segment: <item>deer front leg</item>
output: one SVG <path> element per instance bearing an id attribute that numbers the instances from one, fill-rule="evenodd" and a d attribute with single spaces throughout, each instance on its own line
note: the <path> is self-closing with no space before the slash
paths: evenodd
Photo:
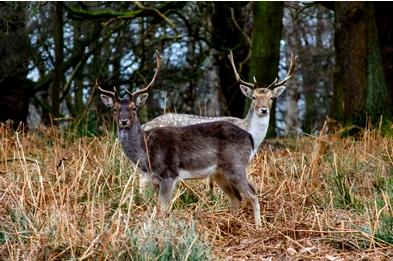
<path id="1" fill-rule="evenodd" d="M 144 191 L 146 187 L 147 184 L 151 183 L 151 179 L 146 175 L 148 174 L 144 174 L 144 173 L 140 175 L 139 188 L 140 192 Z"/>
<path id="2" fill-rule="evenodd" d="M 175 186 L 175 180 L 173 179 L 164 179 L 159 182 L 158 200 L 157 207 L 157 214 L 162 215 L 160 214 L 165 214 L 168 208 L 169 203 L 171 199 L 172 193 Z"/>

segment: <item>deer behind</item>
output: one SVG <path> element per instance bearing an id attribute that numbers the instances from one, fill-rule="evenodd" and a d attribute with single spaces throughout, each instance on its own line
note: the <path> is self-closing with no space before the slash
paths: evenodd
<path id="1" fill-rule="evenodd" d="M 232 52 L 228 56 L 237 81 L 242 92 L 247 98 L 251 100 L 251 104 L 248 113 L 244 119 L 233 117 L 206 117 L 188 114 L 179 114 L 169 113 L 158 117 L 146 123 L 141 127 L 145 130 L 149 130 L 156 127 L 173 126 L 186 126 L 192 124 L 196 124 L 204 122 L 223 121 L 228 121 L 249 132 L 253 136 L 255 148 L 252 156 L 254 156 L 257 150 L 263 141 L 266 135 L 268 129 L 270 116 L 270 110 L 274 99 L 281 95 L 284 91 L 286 87 L 284 85 L 286 81 L 290 79 L 293 75 L 296 62 L 296 58 L 292 53 L 291 62 L 286 77 L 280 81 L 276 79 L 273 83 L 266 87 L 260 87 L 259 88 L 254 78 L 254 83 L 247 82 L 242 80 L 236 68 Z"/>
<path id="2" fill-rule="evenodd" d="M 253 139 L 249 133 L 230 123 L 221 121 L 208 123 L 197 124 L 184 127 L 170 127 L 156 128 L 145 132 L 142 128 L 136 113 L 137 107 L 142 106 L 148 97 L 147 90 L 154 82 L 158 72 L 160 63 L 159 55 L 157 53 L 157 70 L 151 82 L 146 88 L 130 93 L 128 99 L 119 99 L 116 93 L 100 89 L 102 102 L 108 107 L 114 109 L 114 117 L 117 124 L 119 140 L 124 152 L 131 161 L 139 166 L 144 180 L 152 182 L 158 189 L 158 211 L 166 209 L 171 198 L 172 193 L 178 181 L 186 179 L 204 178 L 209 177 L 214 180 L 230 199 L 233 211 L 239 207 L 242 193 L 252 203 L 256 227 L 261 226 L 260 208 L 256 192 L 252 184 L 248 181 L 246 173 L 247 165 L 253 149 Z"/>

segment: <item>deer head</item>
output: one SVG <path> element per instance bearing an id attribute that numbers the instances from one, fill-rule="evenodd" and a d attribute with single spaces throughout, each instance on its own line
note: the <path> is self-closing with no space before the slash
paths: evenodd
<path id="1" fill-rule="evenodd" d="M 128 99 L 120 99 L 118 95 L 115 86 L 113 92 L 102 89 L 96 82 L 97 87 L 102 93 L 100 96 L 102 101 L 106 107 L 113 109 L 113 115 L 119 129 L 128 128 L 134 125 L 137 119 L 137 115 L 136 111 L 138 107 L 142 106 L 146 101 L 148 97 L 148 93 L 146 93 L 148 90 L 154 83 L 157 77 L 158 72 L 160 68 L 161 59 L 158 51 L 156 51 L 156 58 L 157 66 L 156 71 L 150 83 L 144 88 L 137 90 L 132 93 L 125 89 L 128 94 Z"/>
<path id="2" fill-rule="evenodd" d="M 247 97 L 252 100 L 252 105 L 254 110 L 257 115 L 261 117 L 268 116 L 270 115 L 270 110 L 274 99 L 282 94 L 286 88 L 284 85 L 286 81 L 290 79 L 293 75 L 296 62 L 296 57 L 292 52 L 291 57 L 291 61 L 289 69 L 285 78 L 279 82 L 277 78 L 271 84 L 266 87 L 258 87 L 256 80 L 254 76 L 254 83 L 247 82 L 241 79 L 235 65 L 232 50 L 228 56 L 231 63 L 232 68 L 234 72 L 236 79 L 240 84 L 239 86 L 243 94 Z"/>

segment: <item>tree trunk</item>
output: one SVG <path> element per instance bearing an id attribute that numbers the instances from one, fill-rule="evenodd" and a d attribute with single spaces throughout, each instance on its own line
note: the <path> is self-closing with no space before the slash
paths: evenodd
<path id="1" fill-rule="evenodd" d="M 368 119 L 373 123 L 378 122 L 381 115 L 392 116 L 391 99 L 386 83 L 382 56 L 375 13 L 374 7 L 374 3 L 368 2 L 335 2 L 335 9 L 336 14 L 335 21 L 335 39 L 336 57 L 335 84 L 333 110 L 333 116 L 345 123 L 357 124 L 364 127 Z"/>
<path id="2" fill-rule="evenodd" d="M 73 112 L 73 117 L 76 117 L 81 114 L 84 107 L 83 98 L 83 70 L 78 70 L 78 71 L 75 76 L 74 81 L 74 107 L 71 111 Z M 74 36 L 73 45 L 74 43 L 74 51 L 78 53 L 83 54 L 83 50 L 81 44 L 80 39 L 82 35 L 81 29 L 81 25 L 79 23 L 73 22 Z"/>
<path id="3" fill-rule="evenodd" d="M 368 63 L 366 107 L 365 113 L 371 118 L 371 121 L 375 123 L 379 121 L 381 115 L 392 115 L 391 102 L 389 93 L 387 87 L 384 71 L 381 49 L 378 33 L 379 29 L 377 28 L 376 21 L 375 11 L 373 3 L 368 3 L 366 8 L 367 12 L 368 30 Z"/>
<path id="4" fill-rule="evenodd" d="M 0 109 L 0 121 L 4 122 L 9 119 L 13 121 L 13 126 L 16 130 L 20 123 L 25 124 L 28 112 L 28 107 L 29 101 L 32 95 L 31 87 L 28 80 L 26 79 L 27 75 L 28 67 L 29 44 L 26 29 L 26 18 L 27 4 L 20 2 L 16 3 L 12 2 L 0 2 L 0 15 L 1 19 L 0 24 Z"/>
<path id="5" fill-rule="evenodd" d="M 278 76 L 278 71 L 280 42 L 282 34 L 282 21 L 284 2 L 255 2 L 254 19 L 252 38 L 252 52 L 250 70 L 250 80 L 255 76 L 259 87 L 265 86 L 272 82 Z M 268 132 L 268 136 L 275 136 L 275 102 L 272 107 Z"/>
<path id="6" fill-rule="evenodd" d="M 376 24 L 378 31 L 379 42 L 381 50 L 383 63 L 385 79 L 390 98 L 390 104 L 393 105 L 393 27 L 393 23 L 392 8 L 391 3 L 383 2 L 374 3 L 375 12 Z"/>
<path id="7" fill-rule="evenodd" d="M 64 54 L 63 50 L 64 46 L 63 27 L 63 17 L 62 2 L 56 2 L 54 8 L 55 8 L 54 21 L 54 27 L 55 49 L 55 63 L 53 81 L 52 86 L 51 99 L 52 113 L 54 117 L 58 117 L 60 113 L 60 96 L 63 86 L 63 80 L 64 76 L 63 67 L 63 62 Z"/>
<path id="8" fill-rule="evenodd" d="M 241 12 L 241 8 L 245 6 L 245 3 L 237 2 L 214 2 L 214 10 L 212 16 L 212 22 L 213 32 L 211 40 L 214 46 L 219 52 L 215 57 L 215 64 L 218 66 L 220 83 L 222 93 L 226 102 L 228 114 L 235 117 L 244 117 L 245 97 L 241 92 L 227 57 L 229 50 L 233 50 L 235 61 L 237 65 L 247 57 L 249 47 L 243 34 L 235 24 L 233 20 L 235 19 L 241 30 L 243 30 L 245 22 L 247 18 L 242 16 Z M 243 66 L 243 70 L 239 69 L 239 73 L 243 79 L 246 79 L 245 75 L 247 75 L 248 70 L 247 66 Z M 231 8 L 234 15 L 234 19 L 232 18 Z"/>

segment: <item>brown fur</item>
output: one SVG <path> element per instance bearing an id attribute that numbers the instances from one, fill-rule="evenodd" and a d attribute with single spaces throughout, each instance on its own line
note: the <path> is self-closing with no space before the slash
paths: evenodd
<path id="1" fill-rule="evenodd" d="M 234 154 L 237 159 L 234 161 L 240 165 L 235 168 L 246 166 L 253 146 L 252 136 L 249 133 L 228 122 L 221 121 L 221 122 L 202 123 L 191 126 L 156 128 L 146 132 L 148 151 L 152 171 L 157 175 L 165 175 L 160 173 L 163 166 L 168 167 L 174 171 L 173 175 L 176 175 L 176 171 L 180 168 L 190 170 L 205 168 L 215 163 L 219 169 L 227 170 L 233 163 L 226 160 L 232 158 Z M 163 157 L 155 155 L 165 155 L 164 159 Z"/>

